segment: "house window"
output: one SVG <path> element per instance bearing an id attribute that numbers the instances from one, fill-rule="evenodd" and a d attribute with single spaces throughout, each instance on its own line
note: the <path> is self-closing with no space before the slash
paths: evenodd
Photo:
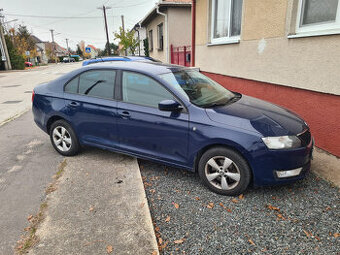
<path id="1" fill-rule="evenodd" d="M 162 23 L 158 25 L 158 50 L 163 50 L 163 23 Z"/>
<path id="2" fill-rule="evenodd" d="M 340 17 L 339 0 L 299 0 L 297 23 L 296 32 L 299 33 L 307 33 L 319 31 L 336 29 L 340 29 Z"/>
<path id="3" fill-rule="evenodd" d="M 235 41 L 239 41 L 240 34 L 241 30 L 242 10 L 243 0 L 212 0 L 211 11 L 211 43 L 221 43 Z"/>
<path id="4" fill-rule="evenodd" d="M 153 49 L 153 32 L 151 29 L 149 32 L 149 51 L 152 51 Z"/>

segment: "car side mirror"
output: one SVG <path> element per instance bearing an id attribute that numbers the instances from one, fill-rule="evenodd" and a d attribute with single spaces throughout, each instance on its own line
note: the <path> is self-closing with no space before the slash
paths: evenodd
<path id="1" fill-rule="evenodd" d="M 174 100 L 162 100 L 158 105 L 159 110 L 164 111 L 171 111 L 169 112 L 179 111 L 183 109 L 182 105 L 176 101 Z"/>

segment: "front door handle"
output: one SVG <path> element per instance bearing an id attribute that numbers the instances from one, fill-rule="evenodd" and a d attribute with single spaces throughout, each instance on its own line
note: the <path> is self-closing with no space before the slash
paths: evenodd
<path id="1" fill-rule="evenodd" d="M 125 118 L 130 118 L 130 113 L 127 111 L 122 111 L 120 114 L 121 117 L 127 119 Z"/>

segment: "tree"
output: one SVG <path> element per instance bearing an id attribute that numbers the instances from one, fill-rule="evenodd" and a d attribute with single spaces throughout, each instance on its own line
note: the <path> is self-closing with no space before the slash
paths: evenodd
<path id="1" fill-rule="evenodd" d="M 16 69 L 23 70 L 25 67 L 25 58 L 20 54 L 19 54 L 17 50 L 14 46 L 10 36 L 9 35 L 5 35 L 5 38 L 9 55 L 12 67 L 12 69 Z"/>
<path id="2" fill-rule="evenodd" d="M 134 37 L 135 32 L 134 30 L 128 31 L 124 31 L 124 30 L 121 26 L 120 29 L 119 33 L 114 33 L 115 39 L 116 40 L 120 40 L 120 44 L 122 45 L 124 51 L 125 50 L 130 50 L 132 55 L 134 55 L 137 48 L 140 42 L 140 40 Z"/>
<path id="3" fill-rule="evenodd" d="M 77 49 L 76 52 L 78 56 L 79 54 L 79 56 L 83 57 L 83 52 L 80 47 L 81 46 L 77 45 Z"/>
<path id="4" fill-rule="evenodd" d="M 149 47 L 148 38 L 146 38 L 143 40 L 144 52 L 145 56 L 149 57 Z"/>
<path id="5" fill-rule="evenodd" d="M 20 25 L 16 31 L 13 27 L 9 31 L 10 36 L 11 34 L 12 41 L 12 45 L 15 46 L 16 52 L 24 57 L 22 58 L 26 58 L 26 51 L 30 51 L 30 57 L 36 57 L 37 55 L 35 44 L 31 36 L 31 33 L 28 31 L 26 26 Z"/>

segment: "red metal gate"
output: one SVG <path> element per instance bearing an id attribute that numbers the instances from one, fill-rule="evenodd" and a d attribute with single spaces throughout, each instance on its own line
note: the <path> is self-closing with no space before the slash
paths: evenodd
<path id="1" fill-rule="evenodd" d="M 174 47 L 172 44 L 171 47 L 171 64 L 175 64 L 190 67 L 191 65 L 191 46 L 184 46 Z"/>

